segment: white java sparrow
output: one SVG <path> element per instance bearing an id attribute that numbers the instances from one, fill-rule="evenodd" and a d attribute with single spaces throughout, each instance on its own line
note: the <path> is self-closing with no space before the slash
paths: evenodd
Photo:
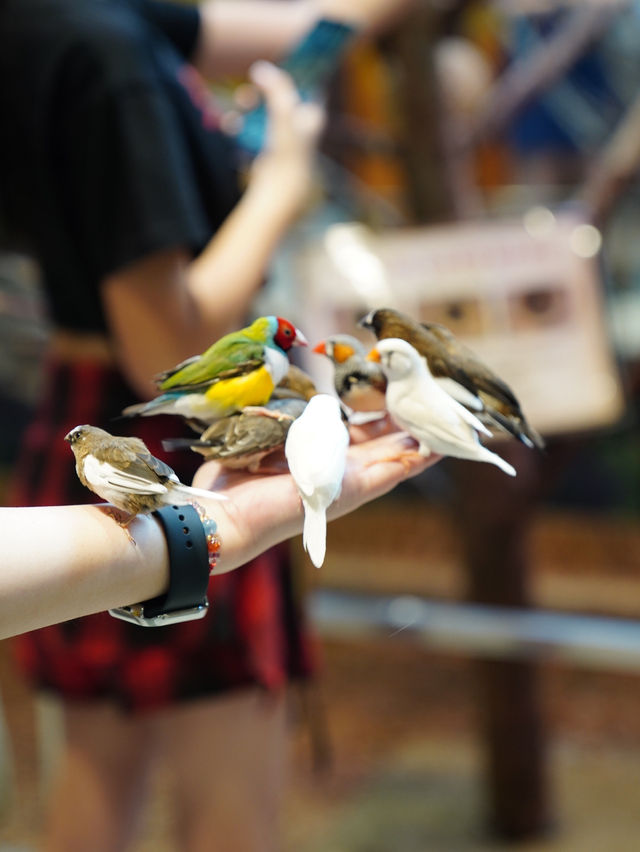
<path id="1" fill-rule="evenodd" d="M 326 510 L 340 494 L 346 463 L 346 455 L 349 442 L 349 432 L 342 419 L 340 404 L 338 398 L 327 394 L 317 394 L 309 401 L 303 414 L 290 426 L 285 445 L 285 454 L 290 471 L 301 497 L 305 514 L 303 532 L 303 544 L 313 564 L 318 568 L 323 564 L 326 551 Z"/>
<path id="2" fill-rule="evenodd" d="M 492 427 L 496 426 L 513 436 L 529 447 L 544 448 L 544 440 L 526 419 L 519 402 L 510 386 L 460 341 L 444 326 L 434 323 L 419 323 L 407 315 L 391 308 L 382 308 L 372 311 L 358 323 L 371 330 L 379 340 L 389 338 L 400 338 L 411 344 L 427 361 L 429 370 L 436 380 L 450 395 L 477 414 L 479 418 Z"/>
<path id="3" fill-rule="evenodd" d="M 76 459 L 76 472 L 82 484 L 103 499 L 111 503 L 131 516 L 126 524 L 137 514 L 151 512 L 166 504 L 184 505 L 199 497 L 211 499 L 226 499 L 222 494 L 193 488 L 181 483 L 172 468 L 150 453 L 143 441 L 139 438 L 114 436 L 102 429 L 89 425 L 78 425 L 64 437 L 69 443 Z"/>
<path id="4" fill-rule="evenodd" d="M 498 455 L 481 444 L 479 440 L 479 432 L 490 437 L 491 433 L 478 418 L 440 387 L 428 369 L 426 362 L 412 345 L 399 338 L 388 338 L 379 341 L 368 356 L 374 360 L 378 360 L 387 378 L 386 405 L 393 420 L 419 443 L 418 452 L 425 457 L 433 453 L 465 459 L 492 463 L 509 475 L 516 476 L 516 470 Z"/>

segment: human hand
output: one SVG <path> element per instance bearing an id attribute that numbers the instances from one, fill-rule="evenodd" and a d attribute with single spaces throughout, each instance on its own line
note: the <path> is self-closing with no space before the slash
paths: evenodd
<path id="1" fill-rule="evenodd" d="M 299 494 L 291 476 L 287 473 L 263 476 L 225 469 L 215 462 L 202 464 L 194 479 L 194 485 L 224 493 L 228 499 L 223 502 L 211 501 L 209 508 L 218 525 L 222 541 L 222 549 L 216 573 L 223 573 L 238 567 L 273 545 L 301 533 L 303 520 L 303 512 Z M 416 443 L 405 433 L 396 432 L 350 445 L 340 498 L 327 510 L 328 521 L 339 517 L 388 492 L 405 479 L 415 476 L 438 461 L 440 457 L 434 454 L 424 459 L 417 454 L 396 460 L 400 454 L 416 447 Z"/>
<path id="2" fill-rule="evenodd" d="M 302 100 L 290 75 L 273 64 L 261 61 L 254 64 L 250 70 L 251 80 L 264 101 L 267 114 L 267 123 L 265 139 L 262 151 L 253 163 L 249 176 L 249 190 L 266 186 L 278 203 L 289 204 L 295 213 L 308 196 L 312 184 L 313 166 L 317 143 L 324 121 L 324 111 L 320 104 Z"/>

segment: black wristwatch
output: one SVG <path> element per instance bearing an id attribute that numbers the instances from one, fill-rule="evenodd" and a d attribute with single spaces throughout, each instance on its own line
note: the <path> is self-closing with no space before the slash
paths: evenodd
<path id="1" fill-rule="evenodd" d="M 203 618 L 208 610 L 207 589 L 209 578 L 209 565 L 206 534 L 198 512 L 192 505 L 168 505 L 151 513 L 160 521 L 168 543 L 170 576 L 168 592 L 143 602 L 109 610 L 109 614 L 116 618 L 147 627 L 156 627 Z"/>

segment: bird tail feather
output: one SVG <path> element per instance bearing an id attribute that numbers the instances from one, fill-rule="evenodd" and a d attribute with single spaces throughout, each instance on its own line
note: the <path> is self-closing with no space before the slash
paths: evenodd
<path id="1" fill-rule="evenodd" d="M 326 513 L 324 509 L 313 508 L 306 502 L 304 503 L 305 515 L 303 529 L 303 545 L 315 567 L 320 568 L 324 561 L 326 550 Z"/>
<path id="2" fill-rule="evenodd" d="M 219 492 L 211 491 L 190 486 L 181 483 L 170 488 L 166 496 L 168 504 L 180 498 L 187 498 L 187 500 L 204 499 L 223 501 L 229 500 L 227 496 Z"/>
<path id="3" fill-rule="evenodd" d="M 507 474 L 511 476 L 516 476 L 516 471 L 514 467 L 496 453 L 495 453 L 485 448 L 487 454 L 484 454 L 484 460 L 494 464 L 497 466 Z"/>

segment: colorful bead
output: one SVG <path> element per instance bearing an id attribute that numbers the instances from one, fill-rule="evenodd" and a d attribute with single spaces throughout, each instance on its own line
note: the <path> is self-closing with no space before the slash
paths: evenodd
<path id="1" fill-rule="evenodd" d="M 220 536 L 217 533 L 217 525 L 215 521 L 207 515 L 203 507 L 195 501 L 191 503 L 198 513 L 204 528 L 206 538 L 208 555 L 208 561 L 211 575 L 213 573 L 217 563 L 217 559 L 221 549 L 222 544 Z"/>

